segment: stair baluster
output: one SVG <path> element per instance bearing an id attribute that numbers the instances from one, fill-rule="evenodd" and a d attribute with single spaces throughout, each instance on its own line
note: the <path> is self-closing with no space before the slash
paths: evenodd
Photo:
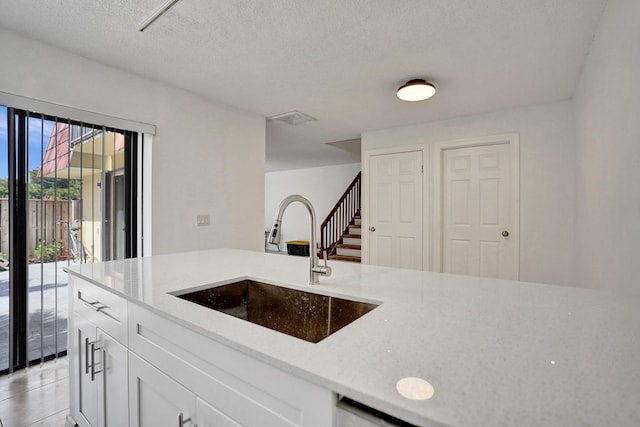
<path id="1" fill-rule="evenodd" d="M 349 233 L 349 225 L 354 225 L 356 218 L 360 215 L 361 193 L 361 172 L 359 172 L 322 223 L 320 227 L 320 242 L 319 257 L 323 259 L 326 253 L 329 258 L 335 255 L 337 246 L 343 243 L 343 235 Z M 358 257 L 353 257 L 355 261 Z"/>

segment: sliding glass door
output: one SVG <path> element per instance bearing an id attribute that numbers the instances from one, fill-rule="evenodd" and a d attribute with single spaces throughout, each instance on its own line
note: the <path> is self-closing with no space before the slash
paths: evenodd
<path id="1" fill-rule="evenodd" d="M 47 116 L 0 106 L 0 372 L 5 373 L 58 356 L 67 350 L 67 273 L 62 269 L 68 265 L 118 259 L 136 255 L 135 205 L 136 171 L 136 133 Z"/>
<path id="2" fill-rule="evenodd" d="M 0 372 L 8 371 L 9 363 L 9 351 L 10 331 L 11 329 L 9 319 L 9 263 L 8 259 L 9 241 L 9 225 L 8 221 L 9 217 L 9 159 L 8 155 L 9 151 L 8 136 L 7 107 L 0 105 Z"/>

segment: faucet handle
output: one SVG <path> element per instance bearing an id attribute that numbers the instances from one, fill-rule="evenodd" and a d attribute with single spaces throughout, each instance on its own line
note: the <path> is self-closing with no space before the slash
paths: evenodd
<path id="1" fill-rule="evenodd" d="M 324 258 L 324 266 L 317 265 L 312 268 L 312 272 L 316 274 L 319 274 L 324 276 L 327 277 L 331 276 L 332 270 L 327 264 L 328 252 L 326 249 L 321 250 L 326 254 L 323 258 Z"/>
<path id="2" fill-rule="evenodd" d="M 325 248 L 323 250 L 324 254 L 323 258 L 324 262 L 324 266 L 319 268 L 322 271 L 318 271 L 322 274 L 327 277 L 331 276 L 332 270 L 327 264 L 328 254 L 328 250 L 329 249 Z"/>

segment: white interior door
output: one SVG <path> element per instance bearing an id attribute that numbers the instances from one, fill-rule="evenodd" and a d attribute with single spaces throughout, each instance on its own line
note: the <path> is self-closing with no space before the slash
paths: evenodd
<path id="1" fill-rule="evenodd" d="M 516 221 L 512 187 L 512 173 L 510 143 L 449 149 L 443 151 L 442 163 L 442 271 L 449 273 L 518 280 L 518 237 L 513 227 Z"/>
<path id="2" fill-rule="evenodd" d="M 369 260 L 371 264 L 403 268 L 423 269 L 423 159 L 421 150 L 408 152 L 376 155 L 370 157 L 369 214 L 369 230 L 362 231 L 369 234 Z"/>

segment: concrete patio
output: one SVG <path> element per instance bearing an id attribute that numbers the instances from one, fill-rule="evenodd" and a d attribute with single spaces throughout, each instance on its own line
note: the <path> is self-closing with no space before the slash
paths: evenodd
<path id="1" fill-rule="evenodd" d="M 68 280 L 67 275 L 62 269 L 67 265 L 67 261 L 29 265 L 28 298 L 29 314 L 28 319 L 28 350 L 30 360 L 38 359 L 43 356 L 66 350 L 67 346 L 67 329 L 68 307 L 67 288 Z M 8 369 L 9 333 L 9 271 L 0 272 L 0 370 Z"/>

